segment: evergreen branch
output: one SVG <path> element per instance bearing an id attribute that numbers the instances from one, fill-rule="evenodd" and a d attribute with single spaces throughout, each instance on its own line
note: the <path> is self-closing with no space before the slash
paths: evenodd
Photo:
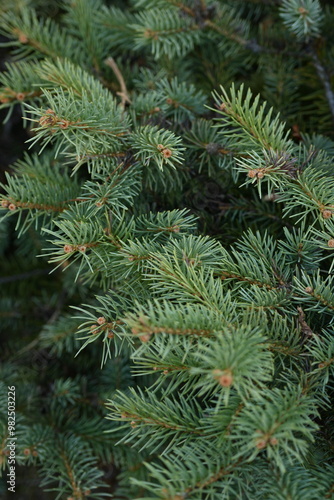
<path id="1" fill-rule="evenodd" d="M 68 59 L 56 58 L 54 59 L 45 59 L 38 65 L 37 72 L 40 78 L 48 83 L 43 82 L 43 86 L 48 87 L 53 91 L 56 87 L 60 87 L 65 91 L 71 91 L 78 98 L 82 98 L 84 94 L 92 101 L 103 97 L 107 105 L 107 102 L 112 108 L 114 105 L 114 101 L 113 97 L 107 89 L 103 87 L 100 81 L 88 72 L 83 69 L 80 65 L 74 63 Z"/>
<path id="2" fill-rule="evenodd" d="M 49 109 L 38 109 L 27 104 L 32 114 L 37 115 L 39 119 L 30 119 L 38 124 L 35 137 L 29 140 L 33 144 L 41 140 L 43 141 L 43 149 L 49 143 L 58 140 L 58 150 L 66 143 L 73 145 L 77 155 L 82 156 L 82 150 L 101 153 L 101 146 L 106 152 L 113 148 L 116 152 L 122 150 L 123 141 L 129 133 L 129 120 L 127 116 L 122 116 L 121 111 L 117 106 L 115 101 L 110 102 L 110 97 L 106 98 L 105 93 L 92 101 L 90 93 L 84 93 L 81 102 L 70 88 L 66 93 L 62 88 L 53 93 L 43 89 L 43 92 L 50 107 Z M 104 112 L 107 105 L 108 113 Z"/>
<path id="3" fill-rule="evenodd" d="M 181 164 L 183 160 L 182 150 L 186 149 L 181 146 L 181 139 L 172 132 L 164 129 L 157 129 L 159 127 L 147 125 L 132 133 L 131 138 L 132 146 L 135 151 L 135 158 L 139 159 L 145 165 L 149 164 L 151 160 L 158 165 L 159 169 L 163 170 L 165 164 L 169 165 L 175 168 L 177 164 Z"/>
<path id="4" fill-rule="evenodd" d="M 95 20 L 98 13 L 102 13 L 102 2 L 99 0 L 78 0 L 74 3 L 70 3 L 66 5 L 67 9 L 66 21 L 72 35 L 80 39 L 84 54 L 94 69 L 97 74 L 99 74 L 102 63 L 105 57 L 105 44 L 103 43 L 104 33 L 98 24 Z M 87 65 L 86 61 L 83 62 Z"/>
<path id="5" fill-rule="evenodd" d="M 12 197 L 6 197 L 1 200 L 2 207 L 7 208 L 11 211 L 13 211 L 19 208 L 33 210 L 31 209 L 43 211 L 59 212 L 63 212 L 69 206 L 68 201 L 62 201 L 63 205 L 61 206 L 49 205 L 36 203 L 22 202 Z M 11 206 L 14 205 L 14 207 Z"/>
<path id="6" fill-rule="evenodd" d="M 249 88 L 244 97 L 244 87 L 242 84 L 237 93 L 234 85 L 232 85 L 229 96 L 225 89 L 221 87 L 222 94 L 220 97 L 217 91 L 213 95 L 217 104 L 218 113 L 226 115 L 228 119 L 224 121 L 220 121 L 220 126 L 224 128 L 224 132 L 227 137 L 232 137 L 236 145 L 254 149 L 254 146 L 260 146 L 268 150 L 272 149 L 276 151 L 290 151 L 292 146 L 292 142 L 288 139 L 288 135 L 284 130 L 285 124 L 281 122 L 278 115 L 272 120 L 273 109 L 266 110 L 266 103 L 259 105 L 260 99 L 259 94 L 251 104 L 252 94 Z M 238 133 L 233 127 L 231 131 L 225 129 L 232 126 L 237 127 Z"/>
<path id="7" fill-rule="evenodd" d="M 236 457 L 243 456 L 250 452 L 252 457 L 258 454 L 260 450 L 266 449 L 268 457 L 284 472 L 286 467 L 283 461 L 283 455 L 290 461 L 293 457 L 301 461 L 307 450 L 308 441 L 314 439 L 312 433 L 317 427 L 311 417 L 312 398 L 302 395 L 301 389 L 291 391 L 285 390 L 273 389 L 269 395 L 259 399 L 256 407 L 252 406 L 248 400 L 240 414 L 238 422 L 232 431 L 230 438 L 240 440 L 240 451 L 237 452 Z M 263 420 L 263 406 L 271 407 L 271 416 L 267 421 Z M 306 406 L 310 407 L 307 416 L 302 410 Z M 281 453 L 276 452 L 281 447 Z M 278 404 L 279 399 L 283 404 Z M 291 415 L 291 421 L 287 416 Z"/>
<path id="8" fill-rule="evenodd" d="M 1 73 L 0 78 L 0 102 L 7 105 L 14 101 L 15 102 L 20 102 L 40 96 L 43 92 L 38 88 L 33 88 L 37 86 L 42 86 L 40 80 L 36 74 L 37 68 L 39 68 L 39 64 L 35 61 L 29 62 L 21 61 L 16 63 L 6 65 L 6 71 Z"/>
<path id="9" fill-rule="evenodd" d="M 219 268 L 219 274 L 223 280 L 235 279 L 241 283 L 246 283 L 270 290 L 278 290 L 282 289 L 289 290 L 290 286 L 289 274 L 289 269 L 284 267 L 284 258 L 283 254 L 274 258 L 276 244 L 267 234 L 264 238 L 258 231 L 255 235 L 250 230 L 236 243 L 236 248 L 233 253 L 234 260 L 227 254 L 223 256 Z M 261 263 L 258 261 L 261 254 Z M 279 267 L 277 262 L 280 262 Z"/>
<path id="10" fill-rule="evenodd" d="M 122 439 L 122 442 L 136 442 L 136 446 L 142 445 L 142 449 L 148 447 L 153 448 L 152 452 L 162 448 L 163 443 L 166 442 L 166 435 L 172 436 L 172 440 L 180 443 L 188 440 L 192 434 L 201 435 L 204 433 L 198 427 L 198 422 L 199 418 L 197 414 L 200 411 L 198 406 L 195 402 L 191 403 L 180 397 L 177 399 L 164 397 L 162 401 L 158 401 L 156 395 L 150 394 L 145 398 L 141 390 L 137 393 L 132 389 L 130 389 L 130 394 L 126 395 L 118 392 L 115 400 L 108 402 L 106 406 L 113 411 L 106 417 L 115 420 L 121 420 L 130 421 L 132 430 L 130 430 L 128 436 Z M 170 446 L 170 442 L 164 451 L 166 452 Z"/>
<path id="11" fill-rule="evenodd" d="M 42 478 L 41 487 L 52 488 L 56 498 L 104 498 L 105 487 L 119 498 L 179 500 L 183 497 L 214 500 L 242 498 L 312 500 L 331 496 L 333 468 L 323 462 L 333 458 L 333 423 L 329 406 L 334 372 L 333 325 L 334 321 L 333 272 L 334 228 L 334 146 L 328 108 L 332 111 L 330 27 L 334 12 L 328 5 L 323 12 L 318 0 L 284 0 L 277 10 L 278 0 L 194 0 L 134 0 L 109 7 L 106 0 L 67 0 L 54 8 L 38 0 L 2 0 L 0 26 L 6 40 L 1 51 L 9 62 L 0 79 L 0 107 L 9 111 L 3 133 L 5 158 L 22 104 L 24 120 L 34 125 L 28 144 L 39 144 L 43 155 L 27 154 L 7 173 L 1 198 L 3 220 L 0 224 L 0 254 L 4 265 L 3 298 L 0 302 L 5 362 L 0 364 L 0 409 L 7 408 L 7 384 L 17 389 L 18 464 L 35 468 Z M 41 250 L 62 271 L 52 281 L 30 270 L 38 268 L 35 254 Z M 215 109 L 204 111 L 209 92 L 223 84 L 222 91 L 214 94 Z M 8 436 L 6 414 L 0 410 L 0 443 Z M 315 42 L 322 27 L 322 53 L 316 52 Z M 75 303 L 77 318 L 67 314 L 68 303 Z M 15 155 L 19 155 L 20 132 L 14 137 Z M 1 469 L 10 463 L 5 452 L 0 459 Z M 23 333 L 27 342 L 23 350 L 17 341 Z M 105 420 L 105 400 L 109 400 L 109 419 Z"/>
<path id="12" fill-rule="evenodd" d="M 304 217 L 311 211 L 316 211 L 318 218 L 321 213 L 321 217 L 324 221 L 331 218 L 334 211 L 333 180 L 328 178 L 328 176 L 319 174 L 318 169 L 309 166 L 298 176 L 296 180 L 291 183 L 287 183 L 286 188 L 284 185 L 284 191 L 280 197 L 280 201 L 285 202 L 284 212 L 287 214 L 294 210 L 293 217 L 299 216 Z M 296 209 L 297 202 L 300 208 L 299 212 Z M 317 178 L 317 183 L 313 182 Z M 287 193 L 289 190 L 289 200 Z"/>
<path id="13" fill-rule="evenodd" d="M 173 79 L 169 80 L 166 78 L 162 79 L 158 82 L 156 87 L 157 91 L 161 96 L 162 102 L 166 104 L 164 108 L 165 117 L 172 117 L 177 122 L 181 122 L 186 119 L 191 119 L 204 112 L 204 105 L 206 101 L 206 98 L 203 93 L 197 91 L 194 85 L 189 85 L 184 82 L 180 83 L 175 76 Z"/>
<path id="14" fill-rule="evenodd" d="M 309 277 L 305 275 L 303 281 L 296 280 L 296 286 L 299 294 L 299 299 L 311 305 L 307 309 L 314 309 L 316 306 L 316 304 L 321 307 L 319 312 L 326 312 L 330 313 L 331 310 L 334 310 L 334 295 L 331 288 L 333 279 L 330 275 L 326 280 L 322 280 L 320 273 L 316 274 L 312 281 Z"/>
<path id="15" fill-rule="evenodd" d="M 321 6 L 318 0 L 305 0 L 302 2 L 299 0 L 283 0 L 280 9 L 280 16 L 287 27 L 299 40 L 307 40 L 319 36 L 320 25 L 323 20 L 323 15 Z"/>
<path id="16" fill-rule="evenodd" d="M 152 8 L 136 15 L 136 23 L 131 26 L 135 34 L 136 48 L 143 48 L 150 45 L 152 52 L 157 59 L 164 53 L 171 57 L 175 55 L 182 56 L 191 50 L 199 39 L 199 26 L 187 18 L 180 18 L 177 8 L 162 9 Z"/>
<path id="17" fill-rule="evenodd" d="M 55 468 L 50 456 L 43 464 L 41 471 L 43 478 L 42 482 L 43 486 L 52 485 L 51 492 L 52 491 L 58 492 L 57 497 L 58 498 L 65 494 L 71 495 L 74 499 L 79 500 L 91 494 L 98 500 L 111 497 L 109 493 L 101 492 L 102 487 L 104 490 L 105 485 L 101 478 L 103 474 L 96 466 L 96 459 L 92 457 L 89 448 L 83 440 L 71 435 L 60 435 L 57 445 L 52 457 L 58 466 Z M 101 490 L 99 492 L 91 492 L 95 489 Z M 53 485 L 58 483 L 57 487 Z"/>
<path id="18" fill-rule="evenodd" d="M 220 497 L 216 495 L 229 495 L 236 491 L 246 493 L 245 488 L 242 487 L 242 481 L 238 481 L 237 476 L 240 466 L 245 462 L 241 459 L 233 460 L 230 455 L 230 450 L 224 447 L 222 451 L 224 459 L 217 451 L 206 449 L 203 441 L 198 440 L 190 445 L 183 446 L 176 450 L 166 458 L 162 458 L 162 465 L 154 467 L 148 463 L 145 464 L 150 472 L 150 476 L 155 482 L 140 481 L 136 480 L 136 486 L 144 486 L 149 492 L 154 494 L 158 498 L 166 500 L 171 498 L 175 499 L 189 496 L 206 494 L 206 496 L 215 500 Z"/>
<path id="19" fill-rule="evenodd" d="M 29 156 L 25 155 L 24 159 L 17 162 L 14 166 L 17 174 L 9 176 L 6 172 L 7 178 L 7 185 L 3 187 L 5 191 L 1 202 L 3 209 L 7 209 L 7 216 L 19 213 L 19 225 L 21 220 L 23 211 L 28 210 L 25 218 L 20 230 L 20 234 L 28 229 L 33 222 L 42 219 L 45 225 L 50 225 L 50 217 L 53 212 L 60 213 L 64 212 L 76 197 L 79 191 L 79 185 L 76 179 L 72 181 L 68 175 L 63 172 L 59 164 L 52 165 L 52 152 L 39 157 L 36 155 Z M 54 183 L 56 182 L 58 186 L 57 192 L 54 191 Z"/>
<path id="20" fill-rule="evenodd" d="M 1 29 L 2 33 L 18 40 L 16 51 L 17 56 L 26 57 L 40 53 L 52 57 L 67 57 L 76 61 L 81 61 L 82 59 L 74 38 L 52 20 L 50 18 L 42 19 L 38 18 L 36 12 L 30 8 L 23 8 L 19 14 L 10 12 L 4 13 L 1 17 Z"/>
<path id="21" fill-rule="evenodd" d="M 198 482 L 194 487 L 190 487 L 185 490 L 185 493 L 192 493 L 190 492 L 196 489 L 194 488 L 201 490 L 218 481 L 223 478 L 223 477 L 231 474 L 235 468 L 239 466 L 243 460 L 241 456 L 240 458 L 233 463 L 226 467 L 226 466 L 221 467 L 216 473 L 204 481 L 202 482 Z"/>
<path id="22" fill-rule="evenodd" d="M 332 342 L 332 332 L 324 330 L 323 329 L 322 336 L 313 334 L 306 347 L 311 357 L 312 361 L 313 374 L 317 374 L 321 376 L 322 381 L 319 390 L 325 390 L 326 385 L 328 384 L 329 378 L 333 373 L 334 367 L 334 354 Z"/>
<path id="23" fill-rule="evenodd" d="M 244 47 L 248 48 L 256 53 L 269 50 L 261 46 L 254 40 L 249 40 L 240 36 L 236 30 L 232 30 L 218 24 L 210 19 L 214 15 L 215 11 L 203 2 L 201 6 L 196 5 L 196 8 L 189 7 L 185 3 L 174 0 L 168 0 L 168 2 L 183 11 L 187 15 L 198 21 L 201 27 L 207 27 L 224 36 L 224 37 L 237 43 Z M 219 21 L 223 20 L 225 25 L 229 25 L 228 21 L 235 20 L 233 19 L 234 9 L 231 13 L 224 9 L 222 12 L 219 12 Z M 225 19 L 227 16 L 228 20 Z"/>
<path id="24" fill-rule="evenodd" d="M 229 391 L 234 389 L 242 398 L 249 398 L 255 386 L 257 391 L 272 379 L 273 367 L 272 353 L 266 347 L 266 340 L 259 330 L 239 327 L 221 328 L 214 338 L 209 338 L 206 343 L 198 343 L 198 359 L 197 366 L 190 369 L 190 373 L 200 376 L 194 386 L 201 389 L 200 395 L 216 391 L 218 386 L 224 393 L 224 402 L 228 405 Z"/>
<path id="25" fill-rule="evenodd" d="M 273 290 L 276 288 L 271 285 L 251 278 L 250 278 L 226 271 L 222 271 L 221 275 L 220 276 L 222 280 L 229 279 L 236 279 L 236 280 L 241 282 L 245 282 L 249 284 L 258 286 L 259 287 L 264 287 L 269 290 Z"/>

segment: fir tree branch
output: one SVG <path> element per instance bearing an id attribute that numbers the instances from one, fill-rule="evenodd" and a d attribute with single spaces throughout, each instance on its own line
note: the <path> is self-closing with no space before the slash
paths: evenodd
<path id="1" fill-rule="evenodd" d="M 161 427 L 175 431 L 179 433 L 187 433 L 201 435 L 206 435 L 203 431 L 199 430 L 176 425 L 168 424 L 162 420 L 151 418 L 144 417 L 139 414 L 130 413 L 126 411 L 122 411 L 121 418 L 123 419 L 127 419 L 131 420 L 131 427 L 135 428 L 140 423 L 148 425 L 154 425 L 158 427 Z"/>
<path id="2" fill-rule="evenodd" d="M 316 299 L 319 303 L 324 305 L 327 308 L 331 310 L 334 310 L 334 303 L 331 302 L 326 299 L 323 295 L 324 294 L 319 293 L 315 290 L 314 290 L 310 287 L 309 286 L 310 289 L 307 288 L 307 294 L 308 294 Z"/>
<path id="3" fill-rule="evenodd" d="M 192 492 L 195 488 L 198 489 L 202 489 L 208 486 L 217 481 L 223 477 L 232 473 L 235 468 L 244 460 L 241 456 L 236 462 L 229 464 L 226 468 L 226 466 L 221 467 L 216 473 L 204 481 L 202 481 L 198 483 L 193 487 L 187 488 L 185 492 L 187 494 Z"/>
<path id="4" fill-rule="evenodd" d="M 226 271 L 222 271 L 221 275 L 220 276 L 221 280 L 230 279 L 235 279 L 242 282 L 243 281 L 252 285 L 255 285 L 259 287 L 263 287 L 268 289 L 269 290 L 273 290 L 277 288 L 270 285 L 267 283 L 256 280 L 240 275 Z"/>

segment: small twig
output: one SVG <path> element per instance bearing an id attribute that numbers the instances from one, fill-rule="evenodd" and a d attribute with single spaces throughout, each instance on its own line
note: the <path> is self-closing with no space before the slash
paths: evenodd
<path id="1" fill-rule="evenodd" d="M 319 78 L 322 82 L 325 90 L 325 93 L 328 103 L 333 120 L 334 120 L 334 93 L 331 87 L 330 79 L 328 75 L 317 54 L 315 49 L 312 49 L 311 56 L 312 54 L 313 63 L 316 70 Z"/>
<path id="2" fill-rule="evenodd" d="M 131 103 L 125 82 L 123 76 L 118 67 L 115 61 L 112 57 L 108 57 L 105 61 L 105 64 L 109 66 L 113 71 L 120 85 L 121 89 L 121 91 L 116 93 L 121 97 L 121 105 L 124 111 L 126 103 Z"/>

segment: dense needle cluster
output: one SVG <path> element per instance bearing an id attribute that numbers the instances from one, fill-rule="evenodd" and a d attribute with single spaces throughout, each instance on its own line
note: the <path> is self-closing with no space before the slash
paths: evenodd
<path id="1" fill-rule="evenodd" d="M 334 8 L 331 1 L 309 0 L 127 0 L 56 0 L 2 0 L 0 8 L 0 28 L 7 60 L 0 78 L 0 104 L 7 127 L 25 126 L 28 147 L 7 170 L 0 195 L 0 248 L 2 264 L 0 318 L 4 338 L 0 392 L 1 404 L 0 491 L 6 491 L 7 450 L 6 404 L 7 386 L 16 386 L 17 463 L 22 473 L 20 498 L 25 498 L 25 477 L 40 477 L 36 498 L 49 489 L 57 500 L 95 498 L 186 500 L 317 500 L 334 498 L 334 422 L 333 417 L 334 333 L 333 251 L 334 247 L 334 47 L 333 38 Z"/>

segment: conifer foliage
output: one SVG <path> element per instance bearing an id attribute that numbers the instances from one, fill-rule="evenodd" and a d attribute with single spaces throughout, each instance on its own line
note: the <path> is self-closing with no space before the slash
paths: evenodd
<path id="1" fill-rule="evenodd" d="M 16 386 L 17 487 L 22 499 L 32 480 L 37 482 L 35 497 L 74 500 L 93 499 L 229 500 L 317 500 L 334 498 L 334 422 L 332 413 L 334 369 L 334 294 L 333 290 L 334 214 L 334 43 L 333 38 L 334 8 L 330 0 L 140 0 L 118 1 L 96 0 L 3 0 L 0 7 L 0 29 L 7 60 L 0 78 L 0 101 L 7 127 L 20 116 L 27 133 L 27 149 L 7 171 L 1 193 L 0 249 L 2 258 L 0 313 L 3 341 L 1 372 L 1 493 L 7 492 L 7 386 Z"/>

